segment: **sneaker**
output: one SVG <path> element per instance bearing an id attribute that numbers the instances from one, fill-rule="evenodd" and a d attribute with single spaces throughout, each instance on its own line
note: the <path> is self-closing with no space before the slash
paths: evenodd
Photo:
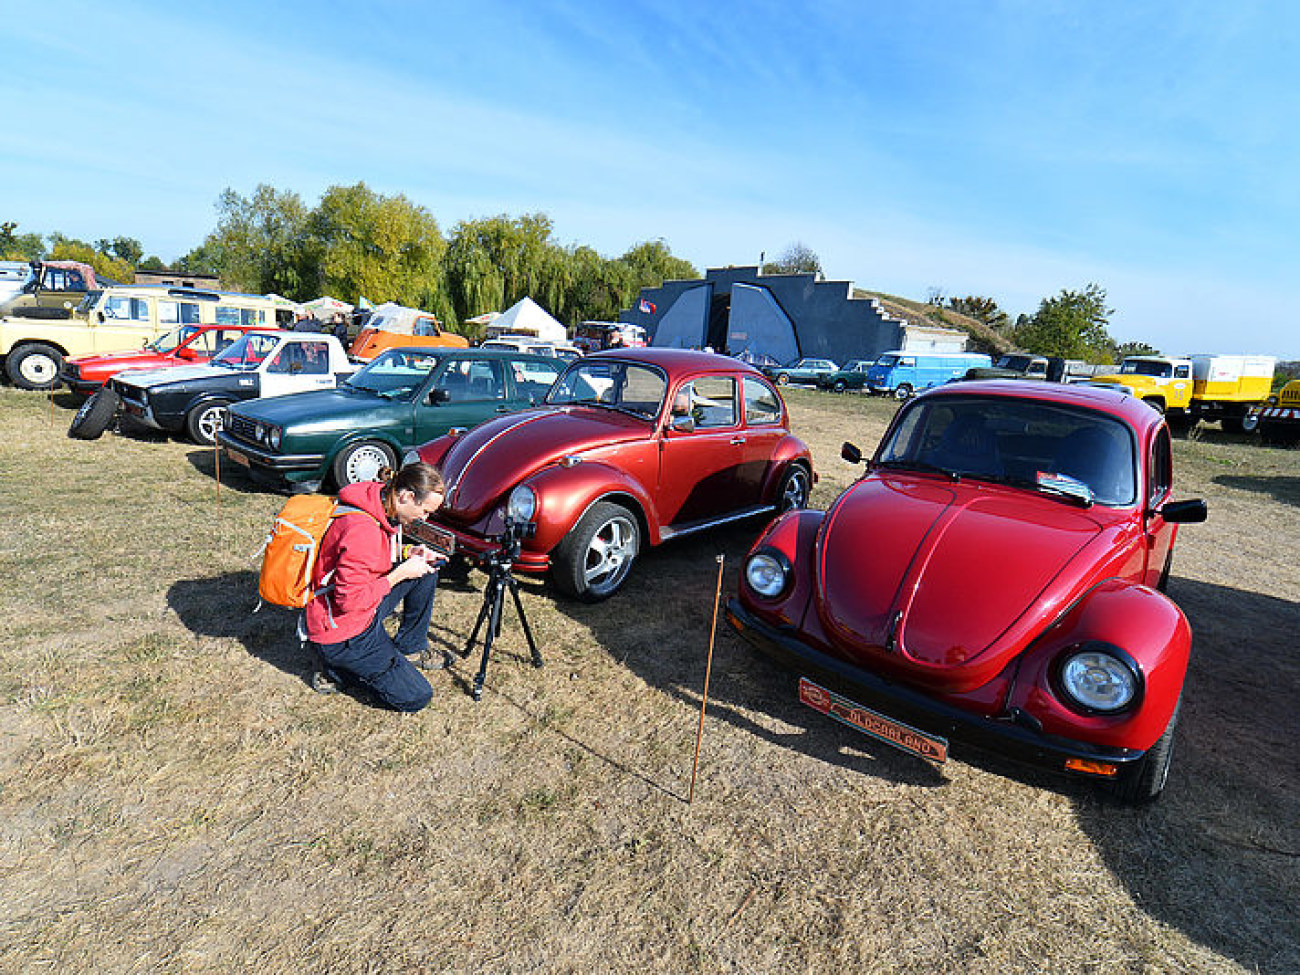
<path id="1" fill-rule="evenodd" d="M 451 666 L 452 660 L 450 653 L 446 651 L 435 651 L 430 649 L 421 653 L 414 661 L 421 670 L 432 671 L 445 669 Z"/>
<path id="2" fill-rule="evenodd" d="M 317 670 L 312 672 L 309 678 L 309 683 L 312 689 L 316 692 L 323 695 L 331 695 L 339 692 L 340 686 L 338 682 L 332 678 L 322 670 Z"/>

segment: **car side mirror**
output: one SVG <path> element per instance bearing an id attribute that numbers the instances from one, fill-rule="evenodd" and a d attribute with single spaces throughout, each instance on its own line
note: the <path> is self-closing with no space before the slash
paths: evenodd
<path id="1" fill-rule="evenodd" d="M 841 450 L 841 458 L 852 464 L 857 464 L 862 462 L 862 452 L 857 446 L 850 442 L 843 442 Z"/>
<path id="2" fill-rule="evenodd" d="M 188 347 L 184 347 L 177 350 L 176 354 L 177 358 L 192 361 L 197 359 L 198 355 L 194 349 Z"/>
<path id="3" fill-rule="evenodd" d="M 692 433 L 696 428 L 696 424 L 694 418 L 688 414 L 683 415 L 674 415 L 670 422 L 670 427 L 673 431 L 681 433 Z"/>
<path id="4" fill-rule="evenodd" d="M 1158 510 L 1164 521 L 1171 523 L 1201 523 L 1206 521 L 1208 516 L 1208 508 L 1206 502 L 1199 498 L 1167 503 Z"/>
<path id="5" fill-rule="evenodd" d="M 429 393 L 428 401 L 430 405 L 441 405 L 450 402 L 450 393 L 446 388 L 436 387 Z"/>
<path id="6" fill-rule="evenodd" d="M 99 322 L 103 323 L 106 319 L 105 315 L 103 311 L 99 311 L 97 314 Z"/>

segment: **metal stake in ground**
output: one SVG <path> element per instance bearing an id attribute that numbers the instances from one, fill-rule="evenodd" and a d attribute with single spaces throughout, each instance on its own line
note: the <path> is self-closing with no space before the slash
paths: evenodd
<path id="1" fill-rule="evenodd" d="M 218 438 L 220 432 L 223 427 L 219 414 L 214 432 L 214 439 L 213 443 L 214 453 L 214 475 L 215 481 L 216 501 L 218 509 L 218 515 L 220 515 L 221 497 L 221 476 L 220 461 L 221 447 Z"/>
<path id="2" fill-rule="evenodd" d="M 719 566 L 706 668 L 696 741 L 693 768 L 688 797 L 688 804 L 692 804 L 695 787 L 708 693 L 716 630 L 717 616 L 724 570 L 725 556 L 718 553 L 716 560 Z"/>

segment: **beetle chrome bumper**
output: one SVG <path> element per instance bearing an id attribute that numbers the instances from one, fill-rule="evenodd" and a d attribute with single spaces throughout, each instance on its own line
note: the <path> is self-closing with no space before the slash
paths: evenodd
<path id="1" fill-rule="evenodd" d="M 1144 751 L 1102 746 L 1043 733 L 1032 727 L 1033 719 L 1008 716 L 1005 720 L 973 714 L 876 675 L 810 647 L 792 635 L 767 624 L 745 608 L 737 598 L 727 602 L 726 615 L 729 624 L 755 648 L 784 667 L 813 680 L 887 716 L 956 742 L 1033 766 L 1063 772 L 1067 761 L 1099 762 L 1124 767 L 1142 758 Z"/>

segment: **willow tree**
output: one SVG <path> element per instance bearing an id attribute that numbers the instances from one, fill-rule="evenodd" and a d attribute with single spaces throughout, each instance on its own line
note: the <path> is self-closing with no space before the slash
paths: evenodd
<path id="1" fill-rule="evenodd" d="M 350 186 L 329 187 L 308 220 L 312 247 L 317 250 L 322 292 L 353 303 L 363 296 L 375 301 L 390 300 L 413 307 L 436 303 L 443 286 L 442 261 L 446 245 L 434 216 L 402 195 L 388 196 L 376 193 L 363 182 Z"/>

